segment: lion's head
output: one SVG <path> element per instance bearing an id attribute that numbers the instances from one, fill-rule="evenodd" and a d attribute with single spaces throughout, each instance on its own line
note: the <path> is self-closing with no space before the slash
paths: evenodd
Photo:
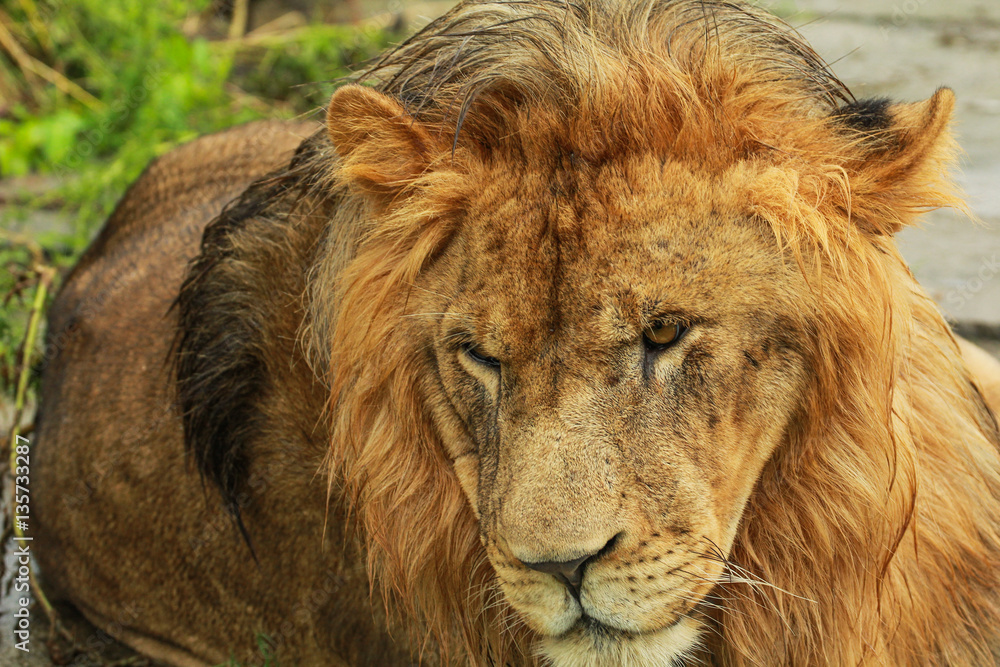
<path id="1" fill-rule="evenodd" d="M 953 148 L 947 129 L 953 97 L 943 90 L 923 104 L 857 103 L 814 54 L 785 27 L 749 6 L 698 0 L 562 3 L 465 3 L 389 55 L 366 76 L 382 90 L 345 86 L 331 100 L 327 126 L 339 159 L 330 179 L 348 185 L 372 219 L 350 263 L 316 268 L 310 334 L 316 358 L 329 372 L 334 420 L 331 479 L 350 493 L 369 545 L 372 569 L 388 591 L 425 620 L 443 648 L 501 664 L 537 636 L 543 654 L 556 665 L 670 665 L 706 641 L 736 662 L 773 650 L 798 665 L 825 653 L 835 665 L 885 649 L 884 627 L 902 614 L 890 565 L 915 514 L 916 440 L 960 425 L 969 443 L 988 439 L 967 382 L 953 369 L 940 387 L 901 388 L 908 344 L 922 337 L 947 369 L 961 365 L 940 316 L 911 280 L 891 236 L 922 210 L 951 202 L 944 171 Z M 969 396 L 968 412 L 935 427 L 905 421 L 921 393 Z M 796 639 L 777 648 L 788 623 L 798 623 Z"/>

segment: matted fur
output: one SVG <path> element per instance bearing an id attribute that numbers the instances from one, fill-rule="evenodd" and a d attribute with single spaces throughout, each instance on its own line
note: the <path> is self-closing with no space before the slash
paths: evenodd
<path id="1" fill-rule="evenodd" d="M 402 333 L 413 283 L 451 237 L 473 184 L 462 178 L 481 160 L 532 160 L 567 154 L 595 163 L 630 154 L 666 155 L 711 179 L 727 179 L 757 217 L 770 225 L 777 243 L 799 264 L 812 289 L 802 296 L 802 326 L 812 333 L 806 354 L 812 374 L 799 419 L 765 470 L 747 506 L 729 560 L 762 584 L 720 581 L 703 613 L 705 647 L 718 664 L 991 664 L 997 647 L 1000 490 L 997 427 L 968 375 L 945 321 L 908 272 L 890 236 L 924 210 L 957 203 L 945 174 L 954 146 L 920 118 L 946 123 L 953 98 L 946 90 L 918 109 L 859 105 L 792 30 L 758 10 L 733 2 L 689 0 L 464 3 L 392 52 L 361 78 L 402 101 L 417 127 L 426 166 L 403 165 L 390 180 L 369 167 L 378 157 L 359 150 L 336 164 L 328 182 L 358 185 L 373 220 L 346 269 L 338 257 L 313 268 L 308 339 L 317 369 L 328 369 L 332 396 L 331 488 L 346 490 L 367 545 L 372 578 L 429 630 L 445 654 L 497 665 L 523 657 L 530 636 L 504 604 L 482 546 L 477 523 L 430 415 L 432 402 L 415 364 L 421 353 Z M 905 164 L 880 157 L 902 148 L 917 157 Z"/>

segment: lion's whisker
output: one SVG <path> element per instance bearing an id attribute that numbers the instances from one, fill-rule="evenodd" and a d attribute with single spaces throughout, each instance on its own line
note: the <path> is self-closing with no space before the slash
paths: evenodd
<path id="1" fill-rule="evenodd" d="M 472 315 L 469 313 L 445 312 L 423 312 L 421 313 L 414 313 L 401 315 L 405 318 L 424 317 L 453 317 L 457 319 L 471 319 Z"/>
<path id="2" fill-rule="evenodd" d="M 432 295 L 440 297 L 446 300 L 452 298 L 446 295 L 413 283 L 410 283 L 409 286 L 412 289 L 417 289 Z"/>

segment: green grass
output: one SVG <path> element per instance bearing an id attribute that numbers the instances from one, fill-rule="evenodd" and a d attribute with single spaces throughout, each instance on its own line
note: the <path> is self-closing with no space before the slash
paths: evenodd
<path id="1" fill-rule="evenodd" d="M 290 118 L 317 112 L 332 91 L 331 81 L 348 74 L 352 66 L 377 54 L 395 39 L 383 29 L 314 23 L 229 40 L 207 28 L 225 21 L 212 13 L 209 0 L 168 0 L 152 3 L 136 0 L 13 0 L 0 7 L 0 28 L 18 52 L 0 44 L 0 176 L 9 183 L 37 176 L 55 184 L 31 195 L 17 192 L 0 209 L 0 400 L 10 398 L 19 369 L 15 354 L 22 338 L 39 266 L 48 265 L 64 271 L 78 257 L 124 191 L 150 160 L 195 137 L 258 118 Z M 32 224 L 42 209 L 67 222 L 46 231 L 36 230 Z"/>

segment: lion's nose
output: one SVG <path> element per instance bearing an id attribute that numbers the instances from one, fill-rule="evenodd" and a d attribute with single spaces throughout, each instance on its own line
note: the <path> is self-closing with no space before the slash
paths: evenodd
<path id="1" fill-rule="evenodd" d="M 600 549 L 573 560 L 565 561 L 553 561 L 535 562 L 521 561 L 526 567 L 544 573 L 553 575 L 567 585 L 574 594 L 578 595 L 584 572 L 585 565 L 593 559 L 610 550 L 617 538 L 617 534 Z"/>
<path id="2" fill-rule="evenodd" d="M 524 565 L 529 568 L 537 571 L 553 575 L 562 580 L 573 588 L 578 588 L 582 581 L 584 564 L 596 555 L 596 552 L 574 560 L 562 562 L 551 561 L 541 562 L 525 562 Z"/>

